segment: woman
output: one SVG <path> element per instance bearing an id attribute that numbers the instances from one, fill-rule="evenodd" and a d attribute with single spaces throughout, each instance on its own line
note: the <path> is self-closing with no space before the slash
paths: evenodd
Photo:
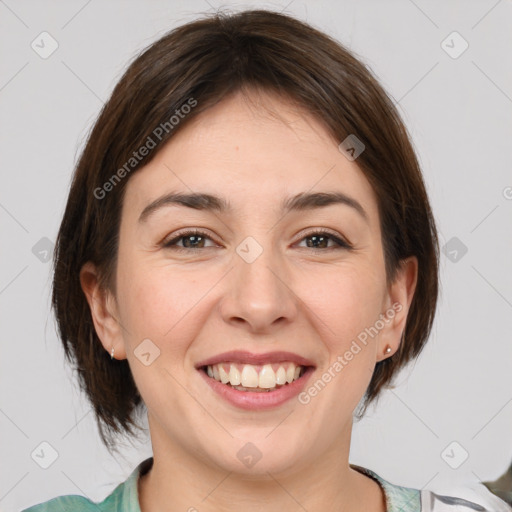
<path id="1" fill-rule="evenodd" d="M 258 10 L 203 18 L 174 30 L 152 45 L 131 64 L 99 116 L 77 166 L 57 242 L 53 288 L 53 304 L 67 357 L 79 369 L 80 381 L 94 408 L 102 439 L 113 450 L 115 434 L 136 432 L 135 414 L 146 408 L 154 456 L 144 461 L 99 505 L 79 496 L 59 497 L 26 510 L 192 511 L 269 510 L 419 511 L 486 510 L 478 504 L 394 485 L 368 469 L 348 464 L 353 412 L 362 413 L 401 368 L 419 355 L 430 334 L 438 295 L 438 242 L 435 224 L 416 157 L 397 110 L 367 68 L 338 43 L 310 26 L 282 14 Z"/>

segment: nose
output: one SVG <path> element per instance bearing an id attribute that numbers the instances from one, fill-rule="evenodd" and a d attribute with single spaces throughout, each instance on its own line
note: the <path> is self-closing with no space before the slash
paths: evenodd
<path id="1" fill-rule="evenodd" d="M 227 285 L 221 305 L 221 311 L 224 321 L 232 324 L 236 327 L 244 326 L 253 333 L 273 333 L 277 328 L 290 324 L 296 318 L 299 308 L 299 300 L 293 290 L 293 285 L 290 273 L 283 260 L 272 248 L 265 247 L 259 256 L 253 261 L 244 258 L 237 253 L 234 258 L 234 267 L 227 277 Z"/>

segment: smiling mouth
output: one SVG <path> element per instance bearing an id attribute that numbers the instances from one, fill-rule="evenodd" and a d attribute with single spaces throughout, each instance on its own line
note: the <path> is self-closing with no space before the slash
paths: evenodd
<path id="1" fill-rule="evenodd" d="M 225 362 L 213 365 L 202 366 L 198 369 L 204 372 L 208 377 L 220 383 L 228 386 L 239 391 L 248 392 L 268 393 L 289 385 L 302 377 L 308 370 L 313 367 L 297 365 L 292 362 L 288 362 L 259 365 L 255 365 Z"/>

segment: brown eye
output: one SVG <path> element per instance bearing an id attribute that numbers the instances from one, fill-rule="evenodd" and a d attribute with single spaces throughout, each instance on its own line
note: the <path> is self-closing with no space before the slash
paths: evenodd
<path id="1" fill-rule="evenodd" d="M 191 251 L 209 248 L 205 244 L 207 240 L 213 241 L 205 232 L 197 230 L 189 230 L 180 233 L 169 241 L 163 243 L 164 248 L 180 251 Z M 309 233 L 300 240 L 306 240 L 307 248 L 312 249 L 315 253 L 319 250 L 327 251 L 339 249 L 350 249 L 353 247 L 347 242 L 329 231 L 324 230 L 320 230 Z M 183 241 L 181 246 L 176 245 L 178 241 Z M 334 242 L 335 246 L 329 246 L 330 241 Z"/>
<path id="2" fill-rule="evenodd" d="M 165 248 L 171 248 L 179 251 L 188 250 L 193 250 L 205 248 L 205 244 L 206 240 L 210 240 L 212 239 L 203 232 L 196 230 L 189 230 L 191 231 L 182 232 L 172 239 L 164 243 L 163 246 Z M 175 244 L 183 239 L 183 247 L 178 246 Z"/>
<path id="3" fill-rule="evenodd" d="M 303 237 L 301 241 L 306 239 L 308 248 L 319 249 L 329 249 L 327 250 L 344 248 L 345 249 L 351 249 L 352 247 L 349 243 L 343 240 L 337 236 L 330 232 L 325 230 L 318 231 L 312 232 Z M 332 241 L 337 245 L 329 247 L 328 246 L 329 241 Z M 307 241 L 311 239 L 311 242 Z"/>

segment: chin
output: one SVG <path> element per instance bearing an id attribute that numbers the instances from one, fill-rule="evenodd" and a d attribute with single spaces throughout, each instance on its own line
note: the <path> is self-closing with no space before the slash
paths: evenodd
<path id="1" fill-rule="evenodd" d="M 210 455 L 215 465 L 222 467 L 225 471 L 253 477 L 269 477 L 268 473 L 273 474 L 295 472 L 298 468 L 304 456 L 304 442 L 290 444 L 286 445 L 286 440 L 281 435 L 271 439 L 272 434 L 266 438 L 271 430 L 265 428 L 266 434 L 255 436 L 251 442 L 251 436 L 246 434 L 241 438 L 237 436 L 224 444 L 214 443 L 220 448 Z M 303 459 L 302 464 L 307 463 Z"/>

